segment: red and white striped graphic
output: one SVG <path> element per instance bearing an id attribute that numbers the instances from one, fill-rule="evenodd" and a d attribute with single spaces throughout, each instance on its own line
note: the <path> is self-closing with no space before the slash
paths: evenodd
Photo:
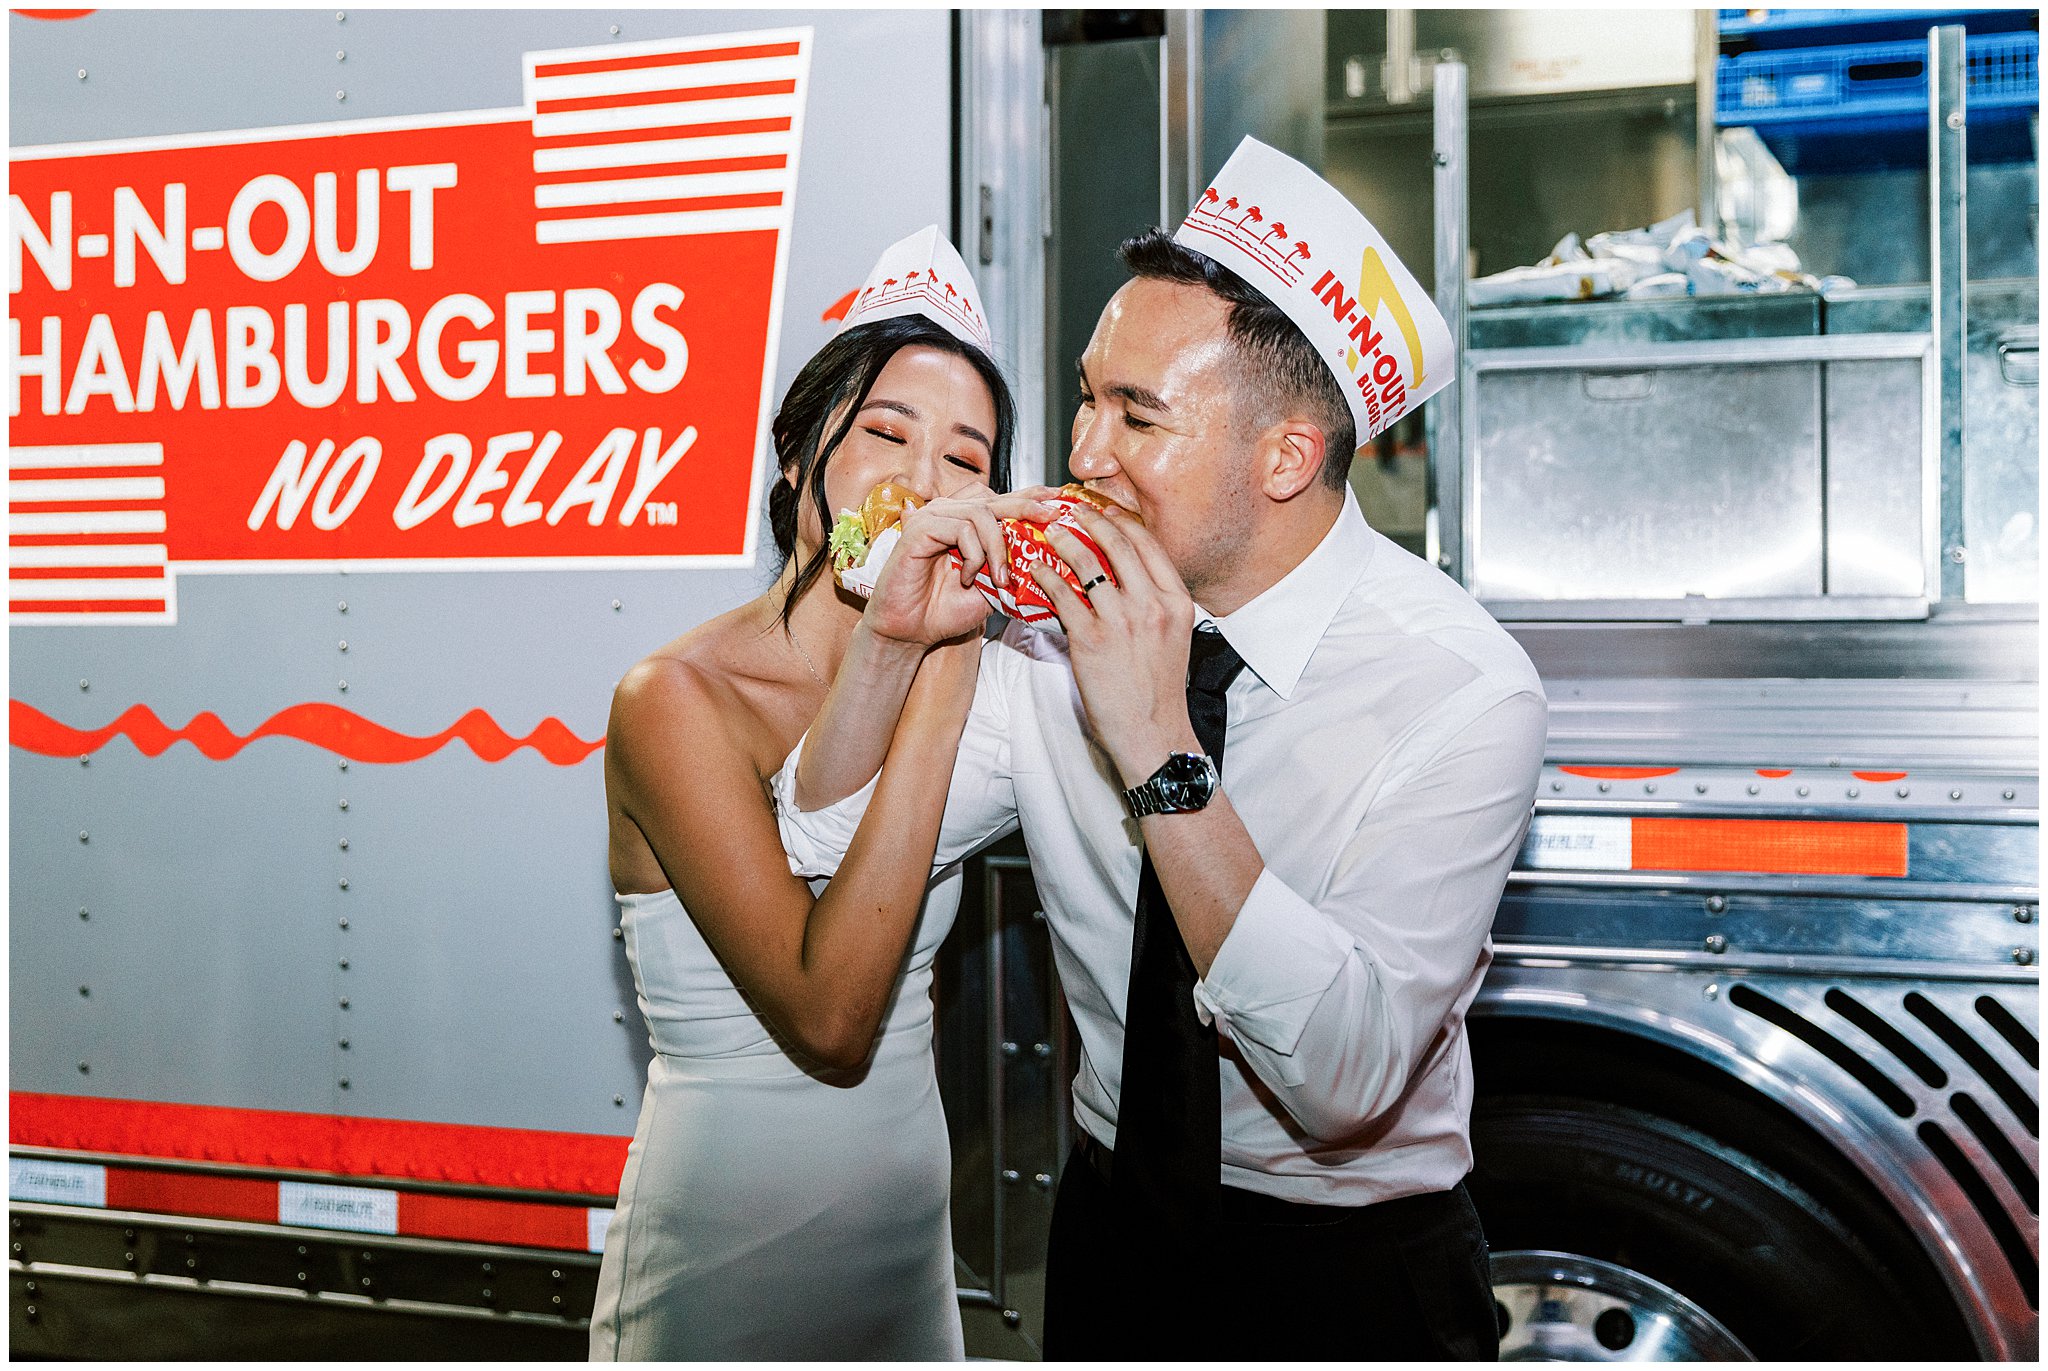
<path id="1" fill-rule="evenodd" d="M 791 219 L 808 70 L 807 30 L 781 30 L 531 54 L 526 58 L 526 102 L 535 141 L 537 241 L 555 243 L 788 229 Z"/>
<path id="2" fill-rule="evenodd" d="M 14 623 L 174 623 L 176 585 L 167 567 L 164 450 L 159 442 L 10 447 L 8 454 L 8 582 L 10 618 Z"/>

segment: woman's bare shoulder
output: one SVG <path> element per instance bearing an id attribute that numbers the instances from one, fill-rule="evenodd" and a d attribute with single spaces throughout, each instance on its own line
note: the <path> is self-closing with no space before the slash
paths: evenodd
<path id="1" fill-rule="evenodd" d="M 745 752 L 759 715 L 752 691 L 758 677 L 750 647 L 759 634 L 745 605 L 690 630 L 648 654 L 625 673 L 615 689 L 609 734 L 614 744 L 650 733 L 668 738 L 687 737 L 700 742 L 721 737 Z"/>

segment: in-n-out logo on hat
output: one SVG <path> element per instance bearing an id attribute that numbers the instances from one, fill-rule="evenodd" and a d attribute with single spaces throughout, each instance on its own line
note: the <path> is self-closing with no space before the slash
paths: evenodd
<path id="1" fill-rule="evenodd" d="M 1304 165 L 1249 136 L 1243 140 L 1174 235 L 1176 241 L 1227 266 L 1283 310 L 1315 346 L 1346 396 L 1360 445 L 1386 429 L 1453 379 L 1453 345 L 1448 328 L 1428 295 L 1374 227 L 1343 195 Z"/>
<path id="2" fill-rule="evenodd" d="M 992 354 L 992 340 L 975 284 L 958 252 L 933 224 L 901 239 L 884 250 L 843 320 L 841 331 L 867 322 L 916 314 L 932 319 L 958 338 Z"/>

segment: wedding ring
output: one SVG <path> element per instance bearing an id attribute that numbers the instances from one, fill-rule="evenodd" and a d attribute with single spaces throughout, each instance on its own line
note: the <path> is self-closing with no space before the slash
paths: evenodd
<path id="1" fill-rule="evenodd" d="M 1098 585 L 1109 579 L 1106 573 L 1099 573 L 1080 585 L 1080 589 L 1084 594 L 1090 592 Z"/>

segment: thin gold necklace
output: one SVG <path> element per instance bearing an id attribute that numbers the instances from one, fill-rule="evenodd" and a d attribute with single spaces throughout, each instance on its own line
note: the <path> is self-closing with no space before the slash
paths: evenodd
<path id="1" fill-rule="evenodd" d="M 823 688 L 829 688 L 800 642 L 796 637 L 792 626 L 785 624 L 785 634 L 796 650 L 813 680 Z"/>

